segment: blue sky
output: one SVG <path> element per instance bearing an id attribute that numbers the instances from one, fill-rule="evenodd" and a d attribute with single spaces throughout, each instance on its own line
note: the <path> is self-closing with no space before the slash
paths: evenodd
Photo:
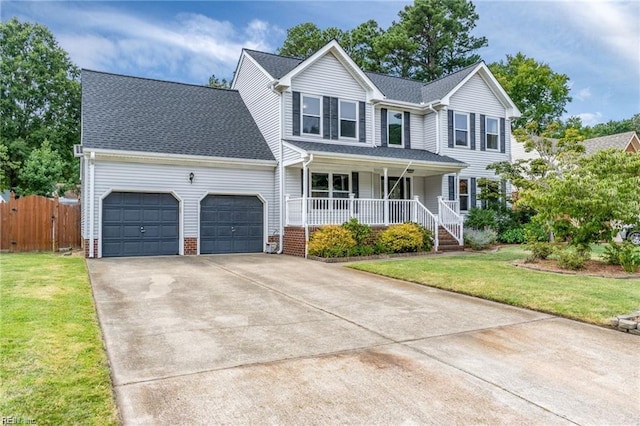
<path id="1" fill-rule="evenodd" d="M 408 1 L 287 1 L 237 1 L 233 2 L 133 1 L 124 2 L 2 1 L 0 7 L 2 21 L 17 15 L 20 19 L 47 25 L 76 64 L 83 68 L 198 84 L 204 84 L 211 74 L 231 78 L 242 47 L 272 52 L 279 47 L 286 36 L 286 29 L 303 22 L 313 22 L 322 28 L 330 26 L 349 29 L 369 19 L 374 19 L 384 28 L 388 27 Z M 479 52 L 487 63 L 506 59 L 506 55 L 520 52 L 550 65 L 552 70 L 569 75 L 573 100 L 567 107 L 567 116 L 578 115 L 587 124 L 625 119 L 640 112 L 640 1 L 500 1 L 478 0 L 474 2 L 480 18 L 473 34 L 488 37 L 489 46 Z"/>

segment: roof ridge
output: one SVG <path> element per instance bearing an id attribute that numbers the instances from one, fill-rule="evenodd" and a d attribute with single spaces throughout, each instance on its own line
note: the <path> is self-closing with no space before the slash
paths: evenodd
<path id="1" fill-rule="evenodd" d="M 103 71 L 94 70 L 86 68 L 81 68 L 81 72 L 88 72 L 107 75 L 136 79 L 164 83 L 196 87 L 207 89 L 219 90 L 233 92 L 238 92 L 238 89 L 232 89 L 213 87 L 205 85 L 200 85 L 192 83 L 188 83 L 157 79 L 154 78 L 135 76 L 118 73 Z"/>

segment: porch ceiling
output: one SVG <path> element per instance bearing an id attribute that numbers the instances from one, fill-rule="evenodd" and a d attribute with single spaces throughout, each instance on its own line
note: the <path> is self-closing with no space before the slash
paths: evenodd
<path id="1" fill-rule="evenodd" d="M 294 150 L 300 152 L 301 160 L 305 157 L 313 155 L 313 164 L 322 163 L 336 165 L 345 165 L 357 168 L 374 169 L 380 169 L 384 168 L 404 170 L 408 166 L 417 175 L 430 175 L 446 173 L 457 173 L 469 165 L 453 158 L 436 154 L 429 151 L 421 150 L 384 147 L 341 145 L 333 143 L 322 143 L 302 141 L 285 140 L 285 145 Z"/>

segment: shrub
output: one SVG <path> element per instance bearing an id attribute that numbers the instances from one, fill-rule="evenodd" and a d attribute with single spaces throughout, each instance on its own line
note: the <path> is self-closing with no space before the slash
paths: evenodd
<path id="1" fill-rule="evenodd" d="M 495 210 L 485 209 L 481 209 L 476 207 L 472 207 L 469 211 L 466 217 L 465 222 L 465 227 L 479 230 L 486 229 L 495 229 L 497 226 L 497 219 Z"/>
<path id="2" fill-rule="evenodd" d="M 523 226 L 524 232 L 524 236 L 526 243 L 530 244 L 538 242 L 549 242 L 549 233 L 545 227 L 541 219 L 535 216 L 531 221 Z"/>
<path id="3" fill-rule="evenodd" d="M 494 230 L 490 229 L 479 230 L 477 229 L 464 229 L 464 240 L 465 244 L 469 245 L 473 250 L 481 250 L 486 248 L 497 241 L 497 234 Z"/>
<path id="4" fill-rule="evenodd" d="M 356 218 L 351 218 L 349 221 L 342 224 L 342 227 L 350 231 L 358 246 L 366 246 L 369 242 L 372 231 L 372 228 L 368 225 L 359 223 Z"/>
<path id="5" fill-rule="evenodd" d="M 308 247 L 310 255 L 324 257 L 340 257 L 347 256 L 351 250 L 356 247 L 356 242 L 350 231 L 340 226 L 331 225 L 321 228 L 314 233 L 310 239 Z"/>
<path id="6" fill-rule="evenodd" d="M 370 245 L 358 245 L 352 249 L 349 250 L 347 255 L 350 256 L 367 256 L 375 254 L 375 247 Z"/>
<path id="7" fill-rule="evenodd" d="M 637 246 L 629 242 L 624 242 L 620 250 L 619 257 L 620 264 L 625 272 L 632 273 L 637 272 L 640 266 L 640 246 Z"/>
<path id="8" fill-rule="evenodd" d="M 613 265 L 620 265 L 620 253 L 622 249 L 622 245 L 616 243 L 612 241 L 609 245 L 605 247 L 605 251 L 602 255 L 603 260 L 607 263 Z"/>
<path id="9" fill-rule="evenodd" d="M 432 250 L 434 241 L 433 238 L 433 233 L 429 230 L 422 226 L 418 224 L 414 224 L 421 230 L 423 237 L 423 241 L 422 250 L 427 252 Z"/>
<path id="10" fill-rule="evenodd" d="M 584 268 L 585 257 L 584 255 L 572 248 L 565 248 L 557 251 L 556 254 L 558 261 L 558 265 L 563 269 L 576 270 Z"/>
<path id="11" fill-rule="evenodd" d="M 526 249 L 531 251 L 531 255 L 526 260 L 533 261 L 540 259 L 547 259 L 553 252 L 553 245 L 548 242 L 534 242 L 526 245 Z"/>
<path id="12" fill-rule="evenodd" d="M 525 239 L 525 230 L 521 227 L 516 228 L 512 228 L 507 230 L 503 232 L 499 235 L 499 241 L 508 244 L 520 244 L 524 243 Z"/>
<path id="13" fill-rule="evenodd" d="M 416 252 L 423 248 L 424 242 L 424 237 L 423 232 L 417 224 L 413 223 L 403 223 L 405 224 L 393 225 L 380 233 L 379 241 L 385 252 L 390 253 Z"/>

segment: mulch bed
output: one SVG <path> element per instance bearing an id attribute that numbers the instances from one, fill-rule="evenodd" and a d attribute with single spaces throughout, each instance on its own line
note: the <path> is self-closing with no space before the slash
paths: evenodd
<path id="1" fill-rule="evenodd" d="M 596 260 L 590 260 L 585 262 L 584 268 L 576 271 L 563 269 L 559 267 L 557 261 L 552 259 L 547 259 L 534 262 L 517 261 L 513 263 L 516 266 L 530 269 L 565 274 L 591 276 L 608 278 L 629 279 L 640 279 L 640 271 L 636 273 L 628 273 L 623 270 L 621 266 L 617 265 L 612 265 Z"/>

